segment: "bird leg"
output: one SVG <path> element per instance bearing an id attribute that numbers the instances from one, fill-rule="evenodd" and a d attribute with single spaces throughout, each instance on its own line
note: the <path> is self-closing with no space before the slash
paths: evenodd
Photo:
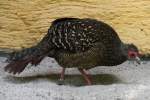
<path id="1" fill-rule="evenodd" d="M 87 74 L 85 69 L 82 69 L 80 68 L 78 69 L 84 78 L 87 83 L 87 85 L 92 85 L 91 79 L 90 78 L 88 74 Z"/>
<path id="2" fill-rule="evenodd" d="M 60 75 L 60 79 L 58 80 L 63 81 L 64 81 L 64 80 L 65 76 L 64 78 L 65 74 L 64 76 L 65 72 L 65 68 L 63 68 Z"/>
<path id="3" fill-rule="evenodd" d="M 64 78 L 65 74 L 65 68 L 63 68 L 60 74 L 60 76 L 59 80 L 58 85 L 63 85 L 64 84 L 64 80 L 65 76 Z"/>

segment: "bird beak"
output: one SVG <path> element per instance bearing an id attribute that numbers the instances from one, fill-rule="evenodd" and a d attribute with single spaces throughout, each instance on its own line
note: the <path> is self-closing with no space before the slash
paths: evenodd
<path id="1" fill-rule="evenodd" d="M 141 61 L 139 57 L 137 56 L 136 55 L 135 61 L 139 64 L 141 64 Z"/>

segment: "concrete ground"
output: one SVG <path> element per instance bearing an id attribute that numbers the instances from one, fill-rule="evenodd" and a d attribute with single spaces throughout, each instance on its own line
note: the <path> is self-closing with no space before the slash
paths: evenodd
<path id="1" fill-rule="evenodd" d="M 94 85 L 90 86 L 88 86 L 84 85 L 84 81 L 77 70 L 75 69 L 67 69 L 66 74 L 67 74 L 66 79 L 64 83 L 64 85 L 57 85 L 58 83 L 58 72 L 59 74 L 61 67 L 54 61 L 55 60 L 50 58 L 46 58 L 36 67 L 31 67 L 30 65 L 19 75 L 13 76 L 5 72 L 4 72 L 3 68 L 7 64 L 4 62 L 6 58 L 0 56 L 0 100 L 150 100 L 150 62 L 143 62 L 143 64 L 136 66 L 136 65 L 132 63 L 126 62 L 118 66 L 110 67 L 105 67 L 103 66 L 94 68 L 89 71 L 92 75 L 94 83 Z"/>

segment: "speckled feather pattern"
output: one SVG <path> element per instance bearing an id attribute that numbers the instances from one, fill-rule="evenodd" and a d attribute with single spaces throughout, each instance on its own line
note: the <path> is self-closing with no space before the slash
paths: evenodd
<path id="1" fill-rule="evenodd" d="M 83 22 L 81 20 L 73 19 L 68 19 L 66 20 L 57 22 L 57 23 L 55 22 L 53 23 L 48 32 L 50 33 L 48 34 L 52 36 L 51 37 L 50 41 L 58 48 L 65 49 L 63 50 L 68 50 L 72 52 L 80 52 L 85 51 L 93 45 L 93 43 L 99 39 L 97 35 L 91 35 L 95 33 L 94 24 L 95 23 L 91 24 L 89 24 L 91 23 L 87 20 Z"/>
<path id="2" fill-rule="evenodd" d="M 90 68 L 94 66 L 98 66 L 105 65 L 109 66 L 116 65 L 122 63 L 125 59 L 126 58 L 121 55 L 117 52 L 122 52 L 120 48 L 122 44 L 122 43 L 117 34 L 110 26 L 100 21 L 99 21 L 92 19 L 87 19 L 67 18 L 62 18 L 54 21 L 48 31 L 47 38 L 49 39 L 49 43 L 54 46 L 55 50 L 55 55 L 53 56 L 58 62 L 62 67 L 71 67 L 86 68 Z"/>

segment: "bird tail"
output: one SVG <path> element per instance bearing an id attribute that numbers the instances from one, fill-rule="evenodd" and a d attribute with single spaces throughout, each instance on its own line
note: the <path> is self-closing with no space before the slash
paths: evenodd
<path id="1" fill-rule="evenodd" d="M 30 48 L 28 48 L 24 49 L 20 51 L 11 53 L 8 59 L 6 60 L 10 63 L 9 64 L 5 66 L 5 71 L 9 72 L 10 73 L 16 74 L 17 73 L 21 73 L 30 62 L 32 65 L 38 65 L 41 61 L 47 54 L 48 52 L 48 48 L 46 47 L 40 46 L 38 45 Z"/>

